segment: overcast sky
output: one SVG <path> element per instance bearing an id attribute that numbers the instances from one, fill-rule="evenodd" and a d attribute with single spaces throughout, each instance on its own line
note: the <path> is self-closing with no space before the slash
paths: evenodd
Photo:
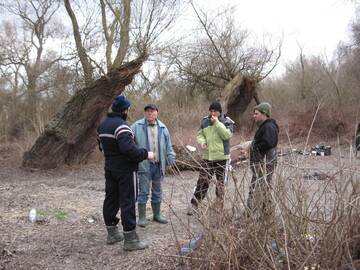
<path id="1" fill-rule="evenodd" d="M 276 38 L 283 34 L 284 38 L 282 56 L 282 64 L 289 61 L 296 59 L 299 53 L 299 49 L 298 44 L 302 45 L 304 54 L 325 55 L 331 59 L 339 41 L 348 41 L 350 37 L 349 25 L 355 16 L 355 7 L 352 1 L 342 0 L 234 0 L 195 0 L 196 5 L 204 9 L 215 12 L 217 9 L 229 6 L 234 6 L 234 17 L 238 23 L 258 36 L 261 37 L 263 33 L 269 33 Z"/>

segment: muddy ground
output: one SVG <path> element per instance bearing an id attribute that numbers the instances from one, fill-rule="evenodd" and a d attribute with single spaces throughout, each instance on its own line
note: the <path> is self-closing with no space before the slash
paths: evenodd
<path id="1" fill-rule="evenodd" d="M 104 197 L 104 181 L 102 163 L 100 162 L 77 167 L 72 167 L 51 171 L 26 171 L 21 169 L 16 165 L 8 166 L 4 156 L 0 171 L 0 269 L 154 269 L 182 269 L 179 258 L 179 247 L 177 243 L 183 243 L 191 237 L 191 233 L 201 231 L 201 227 L 196 218 L 187 216 L 186 211 L 191 194 L 197 179 L 197 172 L 185 171 L 179 176 L 166 176 L 164 184 L 164 213 L 172 223 L 165 225 L 152 222 L 145 228 L 138 228 L 138 234 L 150 244 L 150 248 L 144 251 L 124 252 L 121 244 L 105 245 L 106 233 L 102 217 L 102 205 Z M 305 172 L 310 175 L 318 171 L 330 174 L 336 164 L 349 162 L 346 149 L 341 151 L 333 149 L 333 155 L 329 157 L 306 157 L 302 162 L 302 166 L 309 169 Z M 31 208 L 36 208 L 39 215 L 39 221 L 33 224 L 29 222 L 28 215 Z M 291 158 L 280 158 L 280 162 L 288 164 Z M 355 168 L 359 168 L 359 160 L 355 160 L 356 164 Z M 147 212 L 150 219 L 150 205 Z M 246 170 L 243 166 L 238 171 Z M 226 189 L 231 189 L 231 183 Z M 215 193 L 211 188 L 210 193 Z"/>

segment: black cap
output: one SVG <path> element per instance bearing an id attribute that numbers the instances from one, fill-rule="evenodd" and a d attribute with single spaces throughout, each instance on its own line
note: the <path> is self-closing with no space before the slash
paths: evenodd
<path id="1" fill-rule="evenodd" d="M 154 104 L 149 104 L 144 107 L 144 111 L 148 110 L 149 109 L 150 109 L 158 111 L 158 109 L 156 105 Z"/>

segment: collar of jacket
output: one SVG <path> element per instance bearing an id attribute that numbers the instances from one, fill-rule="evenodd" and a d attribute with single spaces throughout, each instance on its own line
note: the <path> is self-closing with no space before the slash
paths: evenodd
<path id="1" fill-rule="evenodd" d="M 109 117 L 119 117 L 123 119 L 125 122 L 127 119 L 127 114 L 126 114 L 122 112 L 121 113 L 117 112 L 111 112 L 106 115 Z"/>
<path id="2" fill-rule="evenodd" d="M 159 127 L 164 128 L 165 126 L 160 120 L 156 119 L 156 123 Z M 145 118 L 144 118 L 140 120 L 139 124 L 142 125 L 146 125 L 147 127 L 147 122 Z"/>
<path id="3" fill-rule="evenodd" d="M 261 127 L 266 123 L 271 121 L 271 118 L 268 118 L 262 122 L 258 127 L 260 128 Z"/>

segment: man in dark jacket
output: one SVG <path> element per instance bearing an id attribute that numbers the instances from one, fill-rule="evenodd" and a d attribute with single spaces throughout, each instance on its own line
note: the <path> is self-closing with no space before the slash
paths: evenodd
<path id="1" fill-rule="evenodd" d="M 254 119 L 258 127 L 250 149 L 250 165 L 253 175 L 251 181 L 247 205 L 251 213 L 257 212 L 265 218 L 273 215 L 273 208 L 270 190 L 272 176 L 277 163 L 277 149 L 279 128 L 275 120 L 270 118 L 271 112 L 271 104 L 264 102 L 257 105 L 254 109 Z"/>
<path id="2" fill-rule="evenodd" d="M 135 250 L 144 249 L 148 247 L 147 243 L 140 241 L 136 231 L 136 209 L 137 183 L 136 172 L 138 169 L 138 163 L 146 159 L 153 159 L 154 155 L 153 152 L 148 152 L 146 149 L 137 147 L 134 141 L 134 135 L 126 121 L 128 110 L 130 106 L 130 102 L 125 97 L 120 95 L 113 100 L 111 110 L 112 110 L 101 123 L 97 130 L 100 150 L 104 153 L 105 159 L 105 198 L 103 206 L 103 214 L 106 227 L 108 232 L 107 243 L 112 244 L 122 241 L 125 237 L 124 246 L 124 250 L 130 251 Z M 116 216 L 120 208 L 121 210 L 121 223 L 123 227 L 124 237 L 119 231 L 117 225 L 119 220 Z"/>

